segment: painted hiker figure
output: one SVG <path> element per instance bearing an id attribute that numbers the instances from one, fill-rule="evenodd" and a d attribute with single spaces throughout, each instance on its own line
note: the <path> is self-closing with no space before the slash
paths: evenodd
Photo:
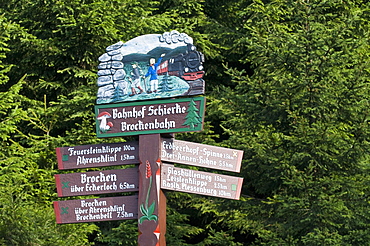
<path id="1" fill-rule="evenodd" d="M 131 64 L 133 69 L 132 69 L 130 81 L 131 81 L 131 88 L 132 94 L 128 95 L 130 96 L 134 96 L 136 94 L 140 94 L 144 92 L 144 91 L 140 85 L 140 76 L 141 78 L 140 70 L 138 65 L 139 64 L 135 62 Z M 137 88 L 140 90 L 139 93 L 137 93 L 135 88 Z"/>
<path id="2" fill-rule="evenodd" d="M 150 86 L 148 93 L 152 93 L 152 92 L 156 93 L 158 89 L 158 78 L 157 71 L 158 67 L 161 62 L 162 58 L 166 55 L 164 54 L 163 53 L 159 59 L 158 59 L 157 63 L 155 63 L 155 59 L 153 58 L 150 59 L 150 65 L 148 69 L 148 71 L 144 77 L 146 78 L 146 77 L 150 76 L 149 82 Z"/>

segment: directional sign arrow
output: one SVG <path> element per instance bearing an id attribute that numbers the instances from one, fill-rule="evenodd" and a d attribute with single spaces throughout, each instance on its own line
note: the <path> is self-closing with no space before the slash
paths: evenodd
<path id="1" fill-rule="evenodd" d="M 101 171 L 87 172 L 75 173 L 61 174 L 57 174 L 55 175 L 58 197 L 73 196 L 88 195 L 97 194 L 116 193 L 125 192 L 138 191 L 139 178 L 138 171 L 138 167 L 134 168 L 111 170 Z"/>
<path id="2" fill-rule="evenodd" d="M 133 219 L 137 219 L 138 205 L 138 198 L 137 194 L 132 196 L 127 196 L 113 197 L 90 199 L 73 200 L 59 201 L 54 201 L 54 210 L 56 217 L 56 221 L 58 224 L 75 223 L 88 222 L 107 221 L 120 220 Z"/>
<path id="3" fill-rule="evenodd" d="M 161 160 L 164 161 L 177 163 L 196 166 L 209 168 L 229 171 L 236 172 L 240 172 L 241 163 L 243 155 L 243 151 L 239 150 L 232 149 L 208 145 L 178 140 L 174 139 L 170 139 L 162 138 L 161 151 Z"/>
<path id="4" fill-rule="evenodd" d="M 163 163 L 161 170 L 161 188 L 171 190 L 197 194 L 211 196 L 219 197 L 239 200 L 242 186 L 243 178 L 236 177 L 225 175 L 210 173 L 175 167 L 172 165 Z"/>
<path id="5" fill-rule="evenodd" d="M 138 155 L 138 141 L 131 141 L 133 142 L 115 143 L 111 143 L 91 145 L 87 145 L 67 147 L 62 147 L 56 148 L 56 152 L 58 163 L 58 169 L 62 170 L 65 169 L 73 169 L 95 167 L 111 166 L 116 165 L 135 164 L 139 164 Z"/>

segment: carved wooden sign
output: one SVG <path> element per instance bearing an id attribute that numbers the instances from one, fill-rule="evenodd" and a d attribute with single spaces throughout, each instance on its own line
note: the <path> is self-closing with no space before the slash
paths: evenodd
<path id="1" fill-rule="evenodd" d="M 243 151 L 239 150 L 232 149 L 190 142 L 173 139 L 162 138 L 161 147 L 161 160 L 164 161 L 172 162 L 189 165 L 229 171 L 236 172 L 240 172 L 241 163 L 243 155 Z"/>
<path id="2" fill-rule="evenodd" d="M 138 191 L 139 178 L 138 171 L 138 167 L 134 168 L 111 170 L 75 173 L 61 174 L 56 174 L 55 178 L 57 190 L 58 197 L 72 196 L 76 196 L 98 194 L 116 193 L 125 192 Z"/>
<path id="3" fill-rule="evenodd" d="M 112 166 L 116 165 L 133 164 L 139 164 L 138 151 L 138 141 L 135 142 L 113 143 L 91 145 L 87 145 L 68 147 L 64 147 L 56 148 L 56 152 L 58 163 L 58 169 L 62 170 L 65 169 L 73 169 L 95 167 Z"/>
<path id="4" fill-rule="evenodd" d="M 162 164 L 161 171 L 161 188 L 170 190 L 204 195 L 238 200 L 240 198 L 240 194 L 242 186 L 243 178 L 205 172 L 197 171 L 189 169 L 179 168 L 169 164 Z"/>
<path id="5" fill-rule="evenodd" d="M 127 196 L 113 197 L 90 199 L 73 200 L 59 201 L 54 201 L 54 210 L 56 217 L 56 221 L 58 224 L 75 223 L 87 222 L 108 221 L 116 220 L 137 219 L 138 196 L 134 195 L 132 196 Z"/>
<path id="6" fill-rule="evenodd" d="M 106 52 L 99 57 L 98 76 L 97 83 L 98 87 L 97 100 L 97 104 L 103 104 L 143 100 L 165 98 L 172 98 L 182 96 L 204 95 L 205 83 L 203 79 L 204 71 L 204 55 L 196 49 L 192 38 L 186 34 L 174 30 L 160 34 L 149 34 L 136 37 L 124 43 L 120 41 L 106 48 Z"/>
<path id="7" fill-rule="evenodd" d="M 98 105 L 95 106 L 96 118 L 96 132 L 98 137 L 110 137 L 125 136 L 143 134 L 186 132 L 191 132 L 203 130 L 203 126 L 205 107 L 205 97 L 196 97 L 194 98 L 186 98 L 166 100 L 125 103 L 118 104 Z"/>
<path id="8" fill-rule="evenodd" d="M 160 34 L 150 34 L 137 37 L 124 43 L 120 41 L 106 48 L 106 52 L 99 57 L 97 104 L 95 108 L 96 133 L 98 138 L 139 135 L 139 142 L 111 143 L 56 148 L 59 169 L 92 168 L 117 165 L 140 164 L 135 168 L 63 174 L 55 175 L 58 197 L 139 191 L 138 195 L 61 201 L 54 202 L 54 210 L 58 224 L 133 219 L 138 219 L 138 245 L 143 246 L 166 246 L 166 197 L 162 189 L 178 191 L 231 199 L 239 199 L 243 180 L 242 178 L 175 167 L 162 161 L 236 172 L 240 171 L 243 151 L 171 139 L 161 138 L 160 134 L 201 131 L 203 129 L 205 110 L 205 97 L 201 97 L 205 90 L 203 56 L 196 48 L 191 37 L 177 31 L 173 31 Z"/>

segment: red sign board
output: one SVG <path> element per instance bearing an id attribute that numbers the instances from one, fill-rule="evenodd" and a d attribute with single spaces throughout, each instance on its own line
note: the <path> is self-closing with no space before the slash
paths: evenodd
<path id="1" fill-rule="evenodd" d="M 98 171 L 77 173 L 59 174 L 55 175 L 58 196 L 60 197 L 98 194 L 115 193 L 125 192 L 138 191 L 139 176 L 138 175 L 138 167 L 134 168 L 122 169 L 114 170 Z"/>
<path id="2" fill-rule="evenodd" d="M 88 145 L 68 147 L 64 147 L 56 148 L 56 152 L 58 163 L 58 167 L 60 170 L 67 169 L 73 169 L 95 167 L 111 166 L 116 165 L 135 164 L 139 164 L 138 151 L 138 141 L 134 142 L 114 143 L 108 143 L 92 145 Z"/>
<path id="3" fill-rule="evenodd" d="M 242 186 L 243 178 L 205 172 L 197 171 L 189 169 L 178 168 L 168 164 L 162 164 L 161 171 L 161 188 L 170 190 L 204 195 L 238 200 L 240 198 L 240 194 Z"/>
<path id="4" fill-rule="evenodd" d="M 59 201 L 54 201 L 54 210 L 56 217 L 56 221 L 58 224 L 75 223 L 87 222 L 110 221 L 116 220 L 137 219 L 138 207 L 138 195 L 128 196 L 113 197 L 90 199 L 73 200 Z"/>
<path id="5" fill-rule="evenodd" d="M 203 126 L 205 107 L 205 97 L 195 97 L 191 98 L 174 99 L 157 101 L 150 101 L 102 105 L 95 105 L 96 119 L 96 132 L 98 137 L 110 137 L 125 136 L 143 134 L 169 133 L 184 132 L 191 132 L 203 130 Z"/>
<path id="6" fill-rule="evenodd" d="M 171 162 L 190 165 L 209 168 L 229 171 L 236 172 L 240 172 L 241 163 L 243 155 L 243 151 L 239 150 L 201 144 L 177 140 L 175 139 L 169 139 L 163 138 L 161 145 L 161 160 Z"/>

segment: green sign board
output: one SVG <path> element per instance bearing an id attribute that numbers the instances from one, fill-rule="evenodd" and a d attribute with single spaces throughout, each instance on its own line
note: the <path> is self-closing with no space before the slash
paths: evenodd
<path id="1" fill-rule="evenodd" d="M 111 137 L 126 136 L 142 134 L 171 133 L 201 131 L 203 128 L 205 108 L 205 97 L 195 97 L 193 98 L 187 98 L 163 100 L 125 103 L 100 105 L 95 105 L 96 121 L 96 132 L 98 137 Z"/>

